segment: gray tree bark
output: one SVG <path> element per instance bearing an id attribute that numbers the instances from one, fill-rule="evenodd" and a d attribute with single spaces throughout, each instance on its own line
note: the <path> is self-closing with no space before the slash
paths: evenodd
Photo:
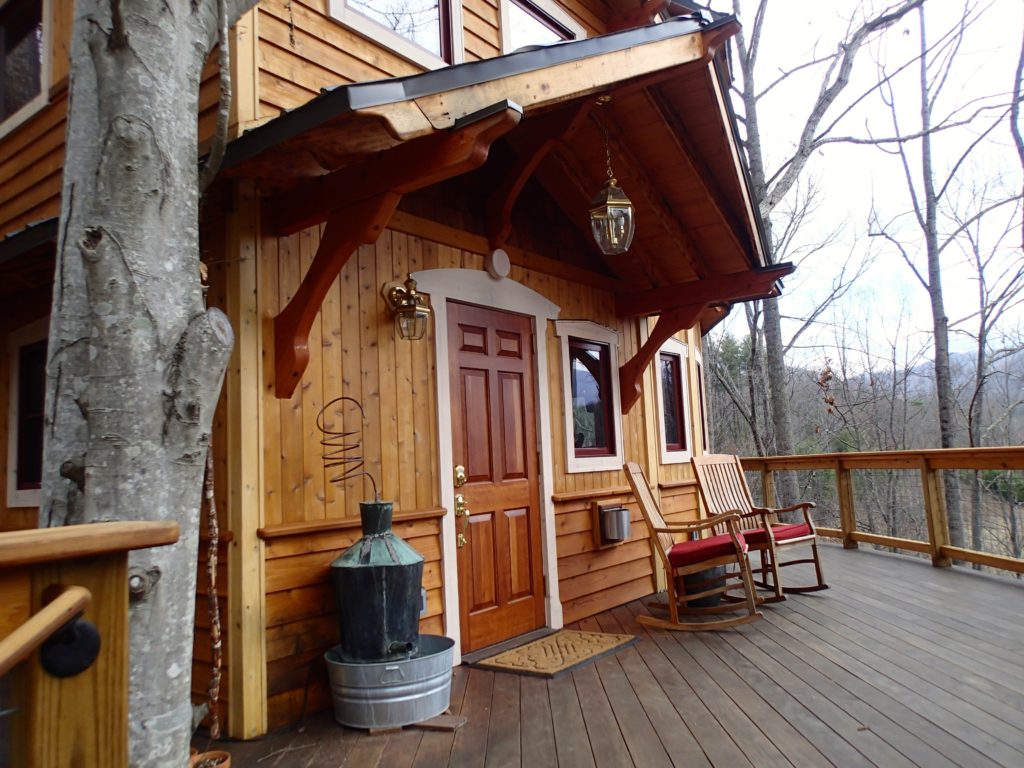
<path id="1" fill-rule="evenodd" d="M 130 563 L 144 594 L 130 605 L 130 761 L 133 766 L 180 766 L 186 763 L 191 729 L 190 688 L 199 509 L 202 477 L 212 418 L 233 341 L 230 325 L 221 311 L 204 309 L 199 280 L 197 158 L 197 114 L 201 70 L 217 36 L 217 3 L 210 0 L 168 3 L 157 0 L 76 0 L 61 220 L 50 327 L 41 525 L 51 526 L 107 520 L 174 520 L 181 525 L 181 538 L 177 545 L 135 553 Z M 228 6 L 233 19 L 256 0 Z"/>

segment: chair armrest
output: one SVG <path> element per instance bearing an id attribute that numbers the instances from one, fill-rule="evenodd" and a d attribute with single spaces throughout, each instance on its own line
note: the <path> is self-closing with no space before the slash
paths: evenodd
<path id="1" fill-rule="evenodd" d="M 652 527 L 651 530 L 655 533 L 670 533 L 695 532 L 711 528 L 731 520 L 734 521 L 739 521 L 739 515 L 733 512 L 719 514 L 698 522 L 684 523 L 662 527 Z"/>
<path id="2" fill-rule="evenodd" d="M 804 501 L 785 507 L 778 508 L 758 507 L 753 508 L 755 511 L 765 515 L 775 515 L 782 513 L 796 511 L 802 511 L 805 523 L 810 526 L 814 531 L 814 523 L 810 514 L 810 510 L 816 508 L 815 502 Z"/>

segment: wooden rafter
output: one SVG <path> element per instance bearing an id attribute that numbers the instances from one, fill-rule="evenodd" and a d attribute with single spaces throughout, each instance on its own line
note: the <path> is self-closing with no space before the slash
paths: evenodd
<path id="1" fill-rule="evenodd" d="M 683 161 L 689 166 L 693 177 L 720 218 L 733 243 L 739 248 L 743 248 L 738 233 L 746 231 L 745 225 L 736 215 L 707 165 L 694 147 L 687 131 L 676 113 L 666 102 L 663 96 L 648 90 L 643 93 L 661 121 L 669 128 L 669 132 Z M 728 124 L 728 118 L 724 118 L 724 122 Z"/>
<path id="2" fill-rule="evenodd" d="M 631 184 L 635 184 L 635 188 L 666 233 L 679 253 L 691 266 L 698 277 L 703 277 L 705 272 L 697 256 L 697 250 L 691 239 L 674 213 L 665 202 L 663 195 L 651 181 L 643 166 L 626 143 L 619 138 L 619 134 L 614 125 L 608 125 L 609 141 L 613 156 L 627 169 Z M 623 177 L 627 174 L 619 174 Z"/>
<path id="3" fill-rule="evenodd" d="M 521 111 L 507 105 L 500 105 L 486 116 L 450 130 L 409 142 L 379 153 L 353 166 L 312 180 L 286 194 L 269 197 L 264 205 L 265 216 L 276 234 L 287 234 L 327 220 L 327 225 L 314 259 L 294 296 L 274 320 L 275 394 L 280 398 L 291 397 L 308 363 L 308 335 L 324 297 L 340 271 L 359 245 L 372 243 L 377 240 L 404 194 L 474 169 L 485 162 L 492 142 L 519 123 Z"/>
<path id="4" fill-rule="evenodd" d="M 487 203 L 487 233 L 490 249 L 500 248 L 506 241 L 512 229 L 511 214 L 524 186 L 545 156 L 561 141 L 567 141 L 575 134 L 594 104 L 593 99 L 585 98 L 569 109 L 551 113 L 527 120 L 518 133 L 514 148 L 517 158 L 513 168 L 508 169 L 496 189 L 490 193 Z"/>
<path id="5" fill-rule="evenodd" d="M 722 275 L 616 296 L 616 313 L 618 317 L 624 318 L 664 313 L 681 305 L 728 303 L 772 295 L 775 281 L 792 273 L 796 269 L 792 263 L 786 263 L 734 274 Z"/>

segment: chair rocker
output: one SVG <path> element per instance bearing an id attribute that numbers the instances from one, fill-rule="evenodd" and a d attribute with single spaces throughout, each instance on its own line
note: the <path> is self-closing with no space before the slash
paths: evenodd
<path id="1" fill-rule="evenodd" d="M 763 617 L 757 609 L 757 600 L 744 537 L 738 527 L 739 516 L 731 513 L 694 523 L 667 524 L 663 518 L 640 466 L 634 462 L 628 462 L 622 466 L 650 532 L 652 546 L 658 553 L 666 569 L 668 604 L 654 603 L 649 606 L 669 611 L 669 619 L 645 615 L 637 616 L 637 622 L 648 626 L 677 631 L 699 631 L 723 629 L 747 623 Z M 738 570 L 735 575 L 702 580 L 691 594 L 687 592 L 685 577 L 712 568 L 737 564 Z M 712 614 L 747 609 L 744 615 L 716 620 L 680 622 L 680 614 Z M 707 607 L 694 607 L 691 602 L 722 595 L 723 604 Z M 677 543 L 673 536 L 682 532 L 696 538 Z M 707 538 L 701 538 L 702 532 L 716 529 L 725 531 Z M 735 589 L 743 589 L 743 596 L 726 594 Z M 738 576 L 739 584 L 732 583 Z"/>
<path id="2" fill-rule="evenodd" d="M 802 502 L 782 508 L 755 507 L 738 455 L 707 454 L 691 460 L 708 516 L 731 512 L 739 515 L 739 527 L 750 549 L 760 553 L 759 567 L 755 568 L 755 585 L 774 593 L 766 602 L 784 601 L 786 593 L 804 593 L 826 589 L 817 546 L 817 534 L 810 512 L 816 505 L 812 502 Z M 779 568 L 799 564 L 814 564 L 817 583 L 809 586 L 782 586 Z M 809 543 L 812 557 L 779 561 L 779 550 Z M 796 523 L 780 523 L 777 514 L 802 511 L 803 521 Z"/>

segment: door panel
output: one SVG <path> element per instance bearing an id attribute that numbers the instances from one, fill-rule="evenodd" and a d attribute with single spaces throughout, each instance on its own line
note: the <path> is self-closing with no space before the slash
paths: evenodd
<path id="1" fill-rule="evenodd" d="M 456 530 L 465 536 L 465 544 L 457 550 L 463 652 L 473 650 L 544 625 L 543 579 L 540 552 L 540 510 L 537 467 L 532 322 L 528 317 L 449 302 L 449 342 L 451 370 L 453 460 L 466 468 L 467 483 L 456 491 L 464 495 L 470 515 L 456 519 Z"/>

